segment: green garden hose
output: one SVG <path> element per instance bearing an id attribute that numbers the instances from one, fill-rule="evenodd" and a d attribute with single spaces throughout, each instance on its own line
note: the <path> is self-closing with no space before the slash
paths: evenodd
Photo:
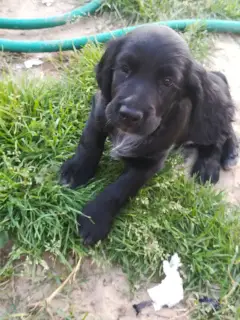
<path id="1" fill-rule="evenodd" d="M 51 52 L 71 50 L 75 48 L 79 49 L 83 47 L 88 43 L 104 43 L 115 37 L 118 37 L 138 27 L 144 25 L 134 26 L 115 30 L 111 32 L 99 33 L 99 34 L 77 38 L 62 40 L 36 41 L 17 41 L 5 39 L 0 39 L 0 47 L 3 51 L 20 52 Z M 179 20 L 165 21 L 150 23 L 150 25 L 166 25 L 176 30 L 183 30 L 190 25 L 196 23 L 201 23 L 206 30 L 213 32 L 223 32 L 240 33 L 240 21 L 218 20 L 206 20 L 189 19 L 185 20 Z"/>
<path id="2" fill-rule="evenodd" d="M 79 17 L 86 16 L 89 14 L 93 13 L 100 7 L 103 2 L 102 0 L 94 0 L 89 3 L 81 7 L 75 9 L 70 12 L 56 16 L 52 16 L 44 18 L 25 19 L 5 18 L 0 18 L 0 29 L 34 29 L 49 28 L 58 26 L 66 24 L 75 20 Z"/>

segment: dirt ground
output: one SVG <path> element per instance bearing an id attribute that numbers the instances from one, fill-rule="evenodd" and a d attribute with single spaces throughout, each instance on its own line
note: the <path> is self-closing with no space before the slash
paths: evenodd
<path id="1" fill-rule="evenodd" d="M 83 35 L 88 35 L 103 31 L 109 31 L 113 29 L 113 25 L 116 28 L 124 22 L 120 20 L 114 22 L 106 15 L 102 17 L 98 16 L 97 18 L 91 17 L 81 18 L 73 24 L 56 27 L 54 29 L 26 30 L 0 30 L 0 37 L 18 40 L 44 40 L 63 39 L 79 37 Z M 56 15 L 67 12 L 84 4 L 91 1 L 77 0 L 69 0 L 65 1 L 61 0 L 10 0 L 8 1 L 0 0 L 0 16 L 20 18 L 33 18 Z M 46 6 L 45 1 L 53 4 L 49 6 Z"/>
<path id="2" fill-rule="evenodd" d="M 118 267 L 101 267 L 88 260 L 82 263 L 75 277 L 75 281 L 69 282 L 66 286 L 52 301 L 48 309 L 48 313 L 42 313 L 31 316 L 27 319 L 53 319 L 58 320 L 62 319 L 113 320 L 128 320 L 135 319 L 136 315 L 131 305 L 148 299 L 147 290 L 152 284 L 146 284 L 132 292 L 126 277 Z M 5 283 L 0 283 L 0 320 L 11 319 L 10 314 L 15 314 L 16 318 L 23 319 L 27 318 L 27 305 L 43 299 L 49 296 L 67 276 L 67 272 L 63 266 L 53 261 L 47 254 L 43 263 L 37 267 L 37 272 L 33 275 L 31 265 L 26 262 L 15 277 Z M 234 37 L 230 35 L 219 35 L 214 38 L 213 54 L 206 67 L 222 71 L 226 74 L 231 88 L 231 92 L 237 107 L 236 120 L 234 127 L 240 138 L 240 84 L 238 80 L 240 72 L 240 37 Z M 108 16 L 95 18 L 91 17 L 81 19 L 74 24 L 46 30 L 18 31 L 0 30 L 0 37 L 4 38 L 22 40 L 33 40 L 62 39 L 75 37 L 113 29 L 118 27 L 124 22 L 113 23 Z M 45 0 L 10 0 L 6 1 L 0 0 L 0 17 L 37 17 L 53 15 L 66 12 L 80 5 L 85 1 L 73 0 L 52 0 L 47 1 L 49 5 L 44 4 Z M 7 54 L 1 63 L 0 68 L 6 61 L 11 63 L 11 67 L 13 71 L 25 70 L 24 61 L 31 58 L 38 58 L 44 61 L 42 65 L 28 70 L 29 73 L 42 77 L 55 71 L 50 62 L 44 59 L 52 54 L 13 55 Z M 221 173 L 221 178 L 216 188 L 225 190 L 229 200 L 234 203 L 240 203 L 240 167 L 239 163 L 233 170 Z M 150 307 L 139 316 L 139 320 L 172 319 L 185 320 L 189 318 L 189 305 L 178 305 L 174 310 L 164 309 L 157 313 Z"/>

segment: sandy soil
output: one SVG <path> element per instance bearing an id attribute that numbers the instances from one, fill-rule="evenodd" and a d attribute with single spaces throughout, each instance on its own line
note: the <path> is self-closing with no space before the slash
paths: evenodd
<path id="1" fill-rule="evenodd" d="M 211 69 L 213 69 L 224 72 L 227 77 L 231 90 L 232 97 L 233 97 L 236 107 L 236 113 L 234 127 L 235 131 L 239 139 L 240 135 L 240 83 L 238 80 L 238 76 L 240 73 L 240 37 L 228 35 L 221 35 L 216 38 L 214 44 L 214 54 L 210 60 Z M 240 203 L 240 164 L 239 160 L 237 166 L 232 170 L 228 172 L 222 171 L 220 181 L 216 187 L 226 191 L 228 199 L 235 204 Z"/>
<path id="2" fill-rule="evenodd" d="M 77 274 L 74 282 L 70 282 L 50 304 L 47 312 L 43 312 L 32 315 L 29 319 L 40 319 L 45 320 L 51 318 L 56 320 L 69 319 L 83 320 L 85 315 L 87 320 L 130 320 L 136 318 L 136 313 L 132 305 L 149 299 L 145 289 L 146 288 L 138 289 L 137 293 L 133 294 L 125 275 L 119 268 L 106 266 L 102 267 L 95 265 L 91 260 L 85 260 Z M 17 313 L 21 313 L 24 317 L 29 311 L 28 307 L 42 300 L 50 295 L 59 285 L 57 281 L 66 278 L 67 272 L 64 266 L 53 262 L 50 257 L 46 255 L 44 262 L 44 267 L 40 266 L 36 269 L 36 273 L 31 277 L 32 266 L 27 263 L 21 267 L 21 272 L 4 285 L 1 285 L 0 298 L 0 319 L 10 319 L 3 314 L 7 312 L 12 314 Z M 164 309 L 156 314 L 151 306 L 143 310 L 142 314 L 137 317 L 141 320 L 149 319 L 153 320 L 162 319 L 176 319 L 183 320 L 187 319 L 188 310 L 186 306 L 180 305 L 173 310 L 169 309 Z"/>
<path id="3" fill-rule="evenodd" d="M 34 315 L 27 319 L 53 319 L 58 320 L 62 319 L 113 320 L 129 320 L 137 318 L 131 304 L 148 299 L 146 291 L 151 285 L 144 285 L 133 293 L 125 276 L 119 268 L 99 267 L 89 261 L 85 261 L 77 274 L 74 282 L 67 285 L 63 290 L 52 302 L 48 309 L 48 313 L 43 313 Z M 46 255 L 44 266 L 38 266 L 36 274 L 32 276 L 32 267 L 26 263 L 18 270 L 18 274 L 6 283 L 0 283 L 0 319 L 9 319 L 8 314 L 20 313 L 18 318 L 25 319 L 28 304 L 41 300 L 50 295 L 59 285 L 59 281 L 66 279 L 67 273 L 64 267 L 53 262 L 50 257 Z M 236 131 L 240 137 L 240 82 L 236 80 L 240 72 L 240 38 L 225 35 L 216 36 L 214 43 L 214 53 L 210 61 L 209 67 L 224 72 L 228 78 L 231 87 L 231 91 L 237 107 L 235 127 Z M 59 39 L 69 38 L 113 29 L 121 25 L 122 21 L 114 22 L 107 16 L 95 18 L 91 17 L 82 19 L 74 24 L 47 30 L 20 31 L 0 30 L 0 37 L 12 39 L 32 40 Z M 10 0 L 6 1 L 0 0 L 0 16 L 15 17 L 36 17 L 53 15 L 71 10 L 85 1 L 71 0 L 66 1 L 56 0 L 49 7 L 42 3 L 42 0 Z M 216 187 L 225 190 L 229 200 L 234 203 L 240 203 L 240 165 L 238 164 L 232 171 L 222 172 L 220 181 Z M 157 313 L 150 307 L 139 316 L 139 320 L 172 319 L 185 320 L 189 318 L 186 304 L 184 307 L 180 305 L 173 310 L 163 310 Z M 10 55 L 6 54 L 5 59 L 11 62 L 11 66 L 14 71 L 24 68 L 23 62 L 31 57 L 45 59 L 49 54 L 21 55 Z M 36 75 L 43 76 L 55 71 L 49 62 L 44 62 L 44 64 L 29 71 Z"/>

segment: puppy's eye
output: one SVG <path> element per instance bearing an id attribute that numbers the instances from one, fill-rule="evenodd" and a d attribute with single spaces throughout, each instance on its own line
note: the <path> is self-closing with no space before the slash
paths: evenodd
<path id="1" fill-rule="evenodd" d="M 173 84 L 173 82 L 171 78 L 167 77 L 168 78 L 164 78 L 163 81 L 164 85 L 168 87 L 172 86 Z"/>
<path id="2" fill-rule="evenodd" d="M 125 64 L 121 66 L 121 71 L 127 75 L 130 73 L 130 69 L 128 65 Z"/>

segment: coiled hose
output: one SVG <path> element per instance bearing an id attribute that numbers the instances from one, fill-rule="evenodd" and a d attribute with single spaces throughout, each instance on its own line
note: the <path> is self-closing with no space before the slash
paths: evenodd
<path id="1" fill-rule="evenodd" d="M 0 18 L 0 29 L 33 29 L 50 28 L 63 25 L 68 23 L 73 22 L 80 17 L 86 16 L 95 12 L 100 7 L 103 2 L 102 0 L 94 0 L 89 3 L 81 7 L 75 9 L 67 13 L 58 15 L 56 16 L 52 16 L 44 18 L 22 19 L 16 18 Z"/>
<path id="2" fill-rule="evenodd" d="M 64 51 L 83 48 L 88 43 L 104 43 L 113 38 L 121 36 L 134 29 L 140 26 L 149 25 L 149 24 L 144 24 L 140 25 L 134 26 L 88 36 L 83 36 L 79 38 L 75 38 L 62 40 L 32 41 L 19 41 L 4 39 L 0 39 L 0 47 L 2 51 L 19 52 L 49 52 Z M 103 1 L 99 0 L 95 0 L 82 7 L 65 14 L 53 17 L 33 19 L 16 19 L 0 18 L 0 28 L 21 29 L 25 29 L 48 28 L 65 24 L 70 21 L 74 20 L 80 16 L 85 16 L 96 11 L 101 5 Z M 240 21 L 222 20 L 210 20 L 188 19 L 182 20 L 163 21 L 151 23 L 150 25 L 166 25 L 176 30 L 185 30 L 186 27 L 199 22 L 204 28 L 210 32 L 217 32 L 240 33 Z"/>

